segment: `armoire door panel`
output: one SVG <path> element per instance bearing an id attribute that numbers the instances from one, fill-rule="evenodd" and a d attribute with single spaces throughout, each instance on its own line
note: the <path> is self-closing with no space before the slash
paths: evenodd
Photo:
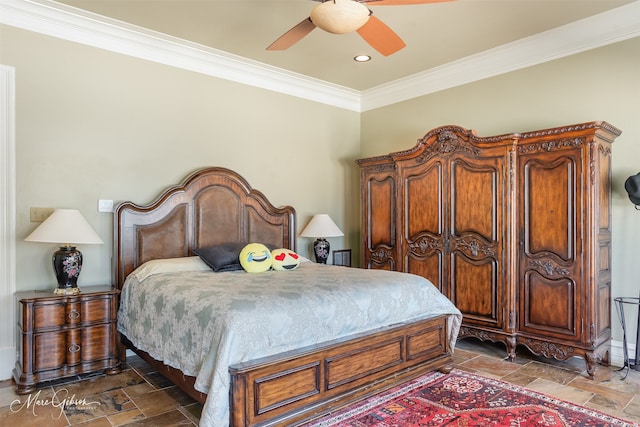
<path id="1" fill-rule="evenodd" d="M 565 339 L 569 337 L 580 340 L 577 325 L 581 318 L 579 310 L 580 305 L 577 299 L 576 283 L 569 278 L 564 277 L 556 279 L 549 279 L 536 272 L 528 272 L 525 276 L 522 288 L 521 303 L 521 324 L 519 329 L 526 332 L 543 333 L 548 336 L 556 336 Z"/>
<path id="2" fill-rule="evenodd" d="M 602 148 L 597 151 L 597 169 L 598 173 L 597 178 L 598 202 L 596 208 L 598 211 L 599 228 L 601 233 L 611 233 L 611 162 L 611 154 L 610 150 Z"/>
<path id="3" fill-rule="evenodd" d="M 443 293 L 446 295 L 446 289 L 442 288 L 445 280 L 442 276 L 444 270 L 442 265 L 443 263 L 443 255 L 441 251 L 432 251 L 427 255 L 421 256 L 411 253 L 405 258 L 405 268 L 403 271 L 421 276 L 426 278 Z"/>
<path id="4" fill-rule="evenodd" d="M 442 183 L 443 167 L 442 163 L 436 162 L 429 167 L 409 171 L 407 176 L 404 181 L 404 187 L 403 210 L 405 213 L 405 219 L 403 223 L 405 238 L 412 239 L 417 235 L 426 232 L 436 235 L 443 234 L 443 196 L 442 191 L 443 187 Z"/>
<path id="5" fill-rule="evenodd" d="M 601 239 L 597 248 L 597 258 L 598 274 L 599 276 L 611 274 L 611 241 L 608 239 L 603 239 L 602 241 Z"/>
<path id="6" fill-rule="evenodd" d="M 610 305 L 611 297 L 611 282 L 606 282 L 598 285 L 596 300 L 597 307 L 596 308 L 596 323 L 599 327 L 597 332 L 598 336 L 605 336 L 605 332 L 610 334 L 611 328 L 611 303 Z"/>
<path id="7" fill-rule="evenodd" d="M 495 327 L 501 325 L 501 314 L 498 302 L 501 296 L 498 281 L 498 272 L 497 263 L 492 259 L 486 259 L 480 262 L 474 261 L 459 253 L 453 253 L 451 259 L 451 287 L 452 291 L 451 300 L 463 314 L 466 323 L 485 324 Z"/>
<path id="8" fill-rule="evenodd" d="M 566 261 L 575 260 L 576 230 L 576 215 L 580 214 L 577 206 L 579 194 L 576 194 L 576 167 L 574 159 L 570 157 L 563 157 L 549 161 L 544 158 L 529 159 L 523 168 L 524 174 L 523 184 L 524 196 L 524 249 L 526 257 L 546 252 L 554 254 Z"/>
<path id="9" fill-rule="evenodd" d="M 394 202 L 395 198 L 395 187 L 393 179 L 387 176 L 380 180 L 374 179 L 369 180 L 369 189 L 368 193 L 369 197 L 368 206 L 369 210 L 368 215 L 373 220 L 369 221 L 370 230 L 367 234 L 369 237 L 368 248 L 372 249 L 382 245 L 392 248 L 395 244 L 395 206 Z"/>
<path id="10" fill-rule="evenodd" d="M 476 166 L 458 159 L 451 162 L 451 186 L 450 190 L 451 206 L 451 212 L 450 230 L 451 235 L 460 235 L 467 232 L 472 232 L 478 234 L 488 240 L 495 242 L 498 238 L 498 225 L 500 202 L 498 177 L 501 171 L 492 165 L 486 166 L 487 159 L 482 159 L 485 163 Z"/>
<path id="11" fill-rule="evenodd" d="M 403 215 L 402 227 L 403 241 L 401 251 L 403 255 L 403 271 L 420 275 L 428 279 L 442 292 L 446 294 L 447 290 L 443 288 L 446 281 L 445 273 L 443 269 L 445 245 L 445 237 L 443 233 L 443 188 L 442 181 L 444 165 L 441 161 L 436 161 L 426 166 L 422 165 L 407 169 L 402 184 L 403 197 L 401 199 Z"/>

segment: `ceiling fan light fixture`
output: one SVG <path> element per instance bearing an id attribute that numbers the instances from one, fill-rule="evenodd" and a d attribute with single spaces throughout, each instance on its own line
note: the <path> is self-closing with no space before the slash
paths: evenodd
<path id="1" fill-rule="evenodd" d="M 311 11 L 310 18 L 314 25 L 328 32 L 335 34 L 343 34 L 355 31 L 361 27 L 368 21 L 370 13 L 369 9 L 360 2 L 352 0 L 330 0 L 322 3 L 317 6 Z"/>

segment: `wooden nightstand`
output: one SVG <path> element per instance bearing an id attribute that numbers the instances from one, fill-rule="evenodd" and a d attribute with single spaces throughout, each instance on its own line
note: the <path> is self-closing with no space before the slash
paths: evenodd
<path id="1" fill-rule="evenodd" d="M 115 374 L 120 372 L 117 344 L 117 336 L 116 323 L 119 291 L 110 286 L 81 287 L 81 293 L 74 295 L 56 295 L 51 291 L 39 291 L 19 292 L 15 294 L 18 305 L 17 312 L 18 341 L 17 345 L 18 359 L 12 374 L 16 384 L 16 394 L 27 394 L 33 392 L 39 382 L 104 370 L 108 374 Z"/>

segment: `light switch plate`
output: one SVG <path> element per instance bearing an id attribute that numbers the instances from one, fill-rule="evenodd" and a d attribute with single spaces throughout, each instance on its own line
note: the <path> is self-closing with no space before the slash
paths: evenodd
<path id="1" fill-rule="evenodd" d="M 113 212 L 113 200 L 98 200 L 98 211 L 101 212 L 109 212 L 109 213 Z"/>
<path id="2" fill-rule="evenodd" d="M 30 210 L 30 222 L 42 222 L 49 217 L 54 210 L 54 208 L 31 207 Z"/>

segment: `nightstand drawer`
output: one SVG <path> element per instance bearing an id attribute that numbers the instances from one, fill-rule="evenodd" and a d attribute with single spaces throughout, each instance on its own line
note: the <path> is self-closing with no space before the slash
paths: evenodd
<path id="1" fill-rule="evenodd" d="M 67 304 L 66 319 L 69 325 L 83 325 L 103 322 L 107 322 L 111 320 L 111 309 L 115 295 L 106 295 L 99 298 L 85 299 L 81 299 L 78 301 L 74 301 Z"/>
<path id="2" fill-rule="evenodd" d="M 36 331 L 42 329 L 51 329 L 58 328 L 66 324 L 66 303 L 54 303 L 48 302 L 45 303 L 34 305 L 32 309 L 33 316 L 25 316 L 22 328 L 25 332 L 30 331 Z"/>
<path id="3" fill-rule="evenodd" d="M 53 332 L 35 335 L 33 338 L 32 355 L 33 373 L 45 370 L 60 368 L 65 364 L 66 358 L 66 341 L 67 331 Z"/>
<path id="4" fill-rule="evenodd" d="M 115 356 L 112 352 L 115 347 L 116 337 L 114 325 L 110 324 L 103 324 L 84 328 L 69 329 L 65 331 L 34 334 L 33 340 L 34 344 L 32 349 L 33 373 L 61 368 L 65 366 L 73 366 L 85 362 L 93 362 Z"/>
<path id="5" fill-rule="evenodd" d="M 28 302 L 22 303 L 31 306 L 30 314 L 28 314 L 19 319 L 19 324 L 24 332 L 57 329 L 66 325 L 72 327 L 79 325 L 86 325 L 94 323 L 109 322 L 112 318 L 112 309 L 116 296 L 114 295 L 102 295 L 104 296 L 90 298 L 86 296 L 62 297 L 61 299 L 52 301 L 48 300 Z"/>
<path id="6" fill-rule="evenodd" d="M 115 323 L 86 327 L 81 329 L 80 340 L 78 344 L 81 347 L 80 352 L 80 361 L 85 362 L 99 360 L 114 356 L 116 356 L 116 353 L 112 353 L 116 348 L 117 337 Z"/>

